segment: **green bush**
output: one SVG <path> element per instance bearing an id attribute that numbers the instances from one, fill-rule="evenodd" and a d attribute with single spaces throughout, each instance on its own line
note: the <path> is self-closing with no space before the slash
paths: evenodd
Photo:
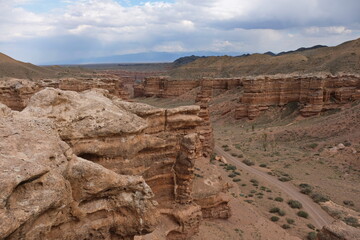
<path id="1" fill-rule="evenodd" d="M 275 208 L 272 208 L 268 211 L 271 213 L 277 213 L 281 210 L 277 207 L 273 207 Z"/>
<path id="2" fill-rule="evenodd" d="M 283 176 L 279 178 L 278 179 L 278 180 L 284 182 L 291 181 L 291 179 L 292 178 Z"/>
<path id="3" fill-rule="evenodd" d="M 313 149 L 314 149 L 319 145 L 316 143 L 312 143 L 306 146 Z"/>
<path id="4" fill-rule="evenodd" d="M 299 201 L 295 200 L 290 200 L 289 199 L 288 204 L 291 208 L 295 208 L 300 209 L 302 208 L 302 205 Z"/>
<path id="5" fill-rule="evenodd" d="M 329 198 L 328 197 L 323 195 L 320 193 L 314 193 L 311 195 L 311 199 L 312 198 L 314 202 L 318 203 L 321 202 L 325 202 L 329 201 Z"/>
<path id="6" fill-rule="evenodd" d="M 288 224 L 294 224 L 295 222 L 295 220 L 288 218 L 286 220 Z"/>
<path id="7" fill-rule="evenodd" d="M 280 216 L 285 216 L 286 214 L 287 213 L 283 210 L 279 210 L 278 213 Z"/>
<path id="8" fill-rule="evenodd" d="M 236 166 L 230 164 L 225 167 L 225 168 L 227 171 L 232 170 L 233 170 L 233 171 L 237 169 Z"/>
<path id="9" fill-rule="evenodd" d="M 357 218 L 351 217 L 345 217 L 344 220 L 345 223 L 351 226 L 356 227 L 360 227 L 360 225 Z"/>
<path id="10" fill-rule="evenodd" d="M 258 166 L 265 168 L 267 167 L 267 164 L 261 164 Z"/>
<path id="11" fill-rule="evenodd" d="M 308 226 L 307 227 L 313 230 L 315 230 L 315 226 L 310 223 L 306 225 Z"/>
<path id="12" fill-rule="evenodd" d="M 232 173 L 228 175 L 228 177 L 233 178 L 237 176 L 236 174 Z"/>
<path id="13" fill-rule="evenodd" d="M 303 211 L 299 211 L 297 214 L 298 216 L 304 218 L 308 218 L 309 214 L 307 212 Z"/>
<path id="14" fill-rule="evenodd" d="M 279 217 L 275 216 L 272 216 L 270 219 L 271 221 L 276 222 L 279 220 Z"/>
<path id="15" fill-rule="evenodd" d="M 234 182 L 238 182 L 242 180 L 238 178 L 234 178 L 233 181 Z"/>
<path id="16" fill-rule="evenodd" d="M 317 238 L 317 233 L 315 232 L 309 232 L 307 236 L 307 239 L 310 240 L 316 240 Z"/>
<path id="17" fill-rule="evenodd" d="M 290 227 L 291 226 L 287 224 L 283 224 L 282 227 L 284 229 L 289 229 Z"/>
<path id="18" fill-rule="evenodd" d="M 276 197 L 274 200 L 278 202 L 283 202 L 283 198 L 280 197 Z"/>
<path id="19" fill-rule="evenodd" d="M 248 166 L 251 166 L 256 164 L 250 160 L 246 159 L 242 161 L 242 162 Z"/>
<path id="20" fill-rule="evenodd" d="M 348 206 L 354 206 L 354 202 L 350 200 L 344 200 L 343 203 Z"/>
<path id="21" fill-rule="evenodd" d="M 308 195 L 312 192 L 313 188 L 311 185 L 304 183 L 303 183 L 298 186 L 301 188 L 300 192 L 304 194 Z"/>

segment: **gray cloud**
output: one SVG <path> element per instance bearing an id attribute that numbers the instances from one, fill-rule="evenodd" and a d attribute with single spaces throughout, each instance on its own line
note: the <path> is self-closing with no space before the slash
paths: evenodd
<path id="1" fill-rule="evenodd" d="M 249 52 L 280 51 L 318 44 L 334 45 L 344 41 L 359 37 L 360 29 L 360 16 L 357 12 L 360 8 L 360 0 L 305 0 L 301 1 L 279 0 L 209 0 L 205 1 L 179 0 L 173 3 L 155 2 L 138 6 L 128 7 L 123 6 L 114 0 L 83 0 L 73 1 L 64 8 L 37 14 L 28 11 L 21 7 L 21 1 L 27 0 L 17 0 L 17 4 L 9 0 L 0 0 L 0 7 L 3 11 L 0 17 L 0 50 L 22 60 L 37 62 L 52 61 L 130 53 L 153 51 L 207 51 L 230 52 Z"/>

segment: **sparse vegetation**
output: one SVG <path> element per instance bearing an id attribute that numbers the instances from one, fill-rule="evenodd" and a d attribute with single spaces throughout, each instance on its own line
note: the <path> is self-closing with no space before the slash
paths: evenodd
<path id="1" fill-rule="evenodd" d="M 284 224 L 281 226 L 283 229 L 287 229 L 291 228 L 290 225 L 286 224 Z"/>
<path id="2" fill-rule="evenodd" d="M 313 188 L 311 185 L 304 183 L 303 183 L 298 186 L 301 188 L 300 192 L 304 194 L 308 195 L 312 192 Z"/>
<path id="3" fill-rule="evenodd" d="M 289 199 L 288 204 L 291 208 L 295 208 L 300 209 L 302 208 L 302 205 L 299 201 L 295 200 L 290 200 Z"/>
<path id="4" fill-rule="evenodd" d="M 277 207 L 273 208 L 272 208 L 268 211 L 271 213 L 277 213 L 281 210 Z"/>
<path id="5" fill-rule="evenodd" d="M 315 149 L 318 145 L 317 143 L 316 143 L 312 143 L 306 146 L 309 148 Z"/>
<path id="6" fill-rule="evenodd" d="M 345 223 L 351 226 L 356 227 L 360 227 L 360 225 L 357 218 L 351 217 L 345 217 L 344 220 Z"/>
<path id="7" fill-rule="evenodd" d="M 258 166 L 265 168 L 267 167 L 267 164 L 261 164 Z"/>
<path id="8" fill-rule="evenodd" d="M 315 232 L 309 232 L 307 236 L 307 239 L 310 240 L 316 240 L 317 238 L 317 233 Z"/>
<path id="9" fill-rule="evenodd" d="M 354 206 L 354 202 L 350 200 L 345 200 L 343 201 L 344 205 L 349 206 Z"/>
<path id="10" fill-rule="evenodd" d="M 299 211 L 298 213 L 297 211 L 297 215 L 300 217 L 304 218 L 308 218 L 309 214 L 307 212 L 303 211 Z"/>
<path id="11" fill-rule="evenodd" d="M 228 175 L 228 177 L 233 178 L 237 176 L 236 174 L 232 173 Z"/>
<path id="12" fill-rule="evenodd" d="M 295 222 L 295 220 L 288 218 L 286 220 L 288 224 L 294 224 Z"/>
<path id="13" fill-rule="evenodd" d="M 238 182 L 242 180 L 238 178 L 234 178 L 233 181 L 234 182 Z"/>
<path id="14" fill-rule="evenodd" d="M 275 216 L 272 216 L 270 219 L 271 221 L 276 222 L 279 220 L 279 217 Z"/>
<path id="15" fill-rule="evenodd" d="M 329 198 L 320 193 L 313 193 L 312 195 L 311 193 L 311 198 L 312 198 L 314 202 L 318 203 L 321 202 L 325 202 L 329 201 Z"/>
<path id="16" fill-rule="evenodd" d="M 244 159 L 246 160 L 241 161 L 248 166 L 252 166 L 256 164 L 255 163 L 248 159 Z"/>
<path id="17" fill-rule="evenodd" d="M 280 197 L 276 197 L 274 200 L 278 202 L 283 202 L 283 198 Z"/>
<path id="18" fill-rule="evenodd" d="M 309 223 L 308 225 L 307 223 L 307 227 L 313 230 L 315 230 L 315 226 L 313 224 Z"/>

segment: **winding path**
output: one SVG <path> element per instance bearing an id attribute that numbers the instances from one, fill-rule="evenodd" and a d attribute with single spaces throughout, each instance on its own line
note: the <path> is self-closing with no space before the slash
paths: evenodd
<path id="1" fill-rule="evenodd" d="M 268 183 L 277 187 L 282 191 L 288 195 L 293 199 L 298 201 L 302 204 L 305 211 L 309 213 L 309 217 L 314 220 L 314 222 L 317 228 L 320 229 L 325 225 L 331 224 L 335 220 L 310 198 L 306 195 L 300 193 L 298 189 L 290 183 L 282 182 L 266 173 L 249 166 L 248 166 L 232 156 L 228 153 L 224 151 L 221 147 L 215 145 L 215 151 L 218 155 L 222 155 L 228 162 L 261 178 Z"/>

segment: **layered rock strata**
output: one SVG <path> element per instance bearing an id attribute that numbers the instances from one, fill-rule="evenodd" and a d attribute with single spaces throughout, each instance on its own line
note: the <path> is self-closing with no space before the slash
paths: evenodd
<path id="1" fill-rule="evenodd" d="M 235 112 L 236 119 L 245 118 L 254 119 L 263 111 L 267 109 L 271 106 L 282 106 L 291 102 L 299 102 L 302 106 L 300 113 L 306 117 L 316 115 L 322 111 L 330 109 L 337 108 L 343 104 L 360 99 L 360 77 L 355 75 L 323 76 L 288 76 L 283 75 L 279 76 L 251 78 L 242 80 L 244 93 L 241 97 L 239 105 Z"/>
<path id="2" fill-rule="evenodd" d="M 109 93 L 123 99 L 129 99 L 129 94 L 124 87 L 122 79 L 112 75 L 96 74 L 92 74 L 87 77 L 70 78 L 52 79 L 44 79 L 35 81 L 23 79 L 5 78 L 0 79 L 0 102 L 1 102 L 14 110 L 21 110 L 25 108 L 31 96 L 35 93 L 47 87 L 51 87 L 60 89 L 80 92 L 86 90 L 97 88 L 108 90 Z"/>
<path id="3" fill-rule="evenodd" d="M 153 231 L 157 223 L 157 213 L 155 202 L 152 201 L 153 193 L 142 177 L 138 176 L 121 175 L 92 162 L 76 156 L 69 145 L 61 140 L 53 121 L 47 118 L 40 118 L 35 116 L 36 109 L 24 111 L 20 113 L 12 111 L 0 103 L 0 152 L 1 156 L 0 169 L 0 239 L 132 239 L 136 235 L 144 234 Z"/>
<path id="4" fill-rule="evenodd" d="M 337 221 L 329 225 L 324 226 L 318 234 L 317 240 L 355 240 L 359 239 L 360 233 L 360 229 L 353 227 L 350 226 L 341 221 Z"/>
<path id="5" fill-rule="evenodd" d="M 75 155 L 110 170 L 116 174 L 142 176 L 155 194 L 154 198 L 159 204 L 160 212 L 176 220 L 177 227 L 168 232 L 168 239 L 185 239 L 196 232 L 202 218 L 202 208 L 192 200 L 192 183 L 194 176 L 193 164 L 203 153 L 204 144 L 200 141 L 199 128 L 204 120 L 199 116 L 200 106 L 187 106 L 170 109 L 155 108 L 145 104 L 127 102 L 108 94 L 108 92 L 100 89 L 79 93 L 48 88 L 35 94 L 30 100 L 28 105 L 21 113 L 37 118 L 47 118 L 52 120 L 61 139 L 70 146 Z"/>
<path id="6" fill-rule="evenodd" d="M 188 80 L 174 80 L 167 77 L 147 77 L 142 84 L 138 84 L 134 86 L 134 97 L 158 97 L 163 98 L 174 97 L 179 96 L 190 91 L 195 88 L 202 86 L 204 82 L 209 82 L 213 90 L 226 90 L 233 89 L 242 85 L 242 80 L 239 78 L 223 78 Z"/>
<path id="7" fill-rule="evenodd" d="M 201 80 L 200 85 L 201 86 L 199 91 L 197 94 L 195 101 L 200 107 L 200 109 L 199 116 L 204 120 L 199 128 L 200 130 L 201 136 L 200 140 L 202 141 L 204 154 L 209 155 L 211 154 L 214 147 L 214 143 L 213 130 L 211 125 L 210 118 L 209 103 L 211 99 L 213 94 L 214 82 L 210 80 Z"/>

